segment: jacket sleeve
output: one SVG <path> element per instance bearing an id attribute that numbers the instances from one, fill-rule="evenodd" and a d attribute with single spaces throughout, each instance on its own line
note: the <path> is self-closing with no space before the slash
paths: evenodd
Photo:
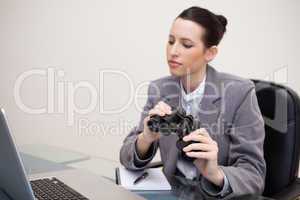
<path id="1" fill-rule="evenodd" d="M 140 170 L 144 169 L 147 164 L 152 160 L 155 155 L 157 151 L 158 145 L 158 141 L 155 142 L 151 145 L 149 150 L 145 159 L 141 160 L 138 156 L 136 148 L 136 143 L 138 135 L 139 134 L 143 131 L 144 127 L 143 123 L 144 119 L 148 114 L 149 110 L 153 108 L 159 98 L 159 90 L 157 86 L 152 81 L 149 85 L 148 90 L 148 94 L 147 101 L 143 109 L 138 126 L 134 127 L 127 136 L 124 140 L 120 152 L 120 161 L 123 166 L 128 169 L 133 170 Z"/>
<path id="2" fill-rule="evenodd" d="M 248 194 L 263 194 L 266 171 L 266 166 L 264 158 L 263 148 L 265 135 L 264 122 L 259 108 L 254 86 L 252 82 L 250 87 L 247 91 L 241 103 L 236 110 L 233 120 L 233 127 L 229 135 L 230 139 L 229 159 L 228 166 L 220 166 L 228 179 L 230 185 L 233 192 L 229 196 L 235 195 L 233 196 Z"/>

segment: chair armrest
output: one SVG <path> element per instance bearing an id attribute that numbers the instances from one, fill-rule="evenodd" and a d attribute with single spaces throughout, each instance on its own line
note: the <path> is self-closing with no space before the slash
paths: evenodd
<path id="1" fill-rule="evenodd" d="M 291 200 L 300 199 L 300 178 L 297 178 L 295 181 L 283 190 L 278 193 L 274 195 L 272 195 L 272 198 L 275 198 L 277 200 Z"/>

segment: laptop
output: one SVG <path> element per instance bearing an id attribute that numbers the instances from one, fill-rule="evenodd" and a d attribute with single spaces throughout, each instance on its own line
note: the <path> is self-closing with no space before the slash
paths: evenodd
<path id="1" fill-rule="evenodd" d="M 0 109 L 0 199 L 15 200 L 66 200 L 70 199 L 75 200 L 117 199 L 128 200 L 142 200 L 143 198 L 132 193 L 104 178 L 93 174 L 85 170 L 73 169 L 64 170 L 34 175 L 29 178 L 26 176 L 23 164 L 20 158 L 19 153 L 9 130 L 5 114 L 3 109 Z"/>

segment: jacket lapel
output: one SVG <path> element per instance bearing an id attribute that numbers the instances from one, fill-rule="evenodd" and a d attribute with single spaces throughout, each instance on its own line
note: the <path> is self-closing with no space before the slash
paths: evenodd
<path id="1" fill-rule="evenodd" d="M 221 112 L 221 91 L 222 93 L 221 86 L 221 82 L 218 77 L 216 72 L 213 68 L 208 65 L 207 67 L 206 78 L 204 93 L 204 94 L 201 101 L 199 106 L 198 119 L 203 127 L 208 126 L 209 126 L 213 123 L 217 122 Z"/>

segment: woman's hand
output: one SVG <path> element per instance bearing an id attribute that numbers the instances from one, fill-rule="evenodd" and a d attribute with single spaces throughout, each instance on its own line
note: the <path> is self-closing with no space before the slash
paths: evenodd
<path id="1" fill-rule="evenodd" d="M 204 177 L 216 185 L 220 187 L 224 186 L 223 185 L 224 179 L 224 174 L 222 170 L 218 165 L 218 144 L 212 139 L 208 133 L 205 128 L 201 128 L 194 131 L 188 135 L 183 138 L 184 141 L 195 141 L 196 143 L 191 144 L 187 146 L 183 149 L 187 156 L 192 158 L 196 158 L 194 162 L 194 163 Z"/>
<path id="2" fill-rule="evenodd" d="M 149 128 L 147 124 L 150 118 L 150 116 L 155 115 L 163 116 L 167 114 L 171 114 L 171 107 L 167 104 L 162 101 L 160 101 L 157 105 L 153 106 L 155 107 L 149 111 L 149 115 L 146 117 L 145 118 L 143 122 L 144 124 L 144 129 L 142 133 L 138 135 L 137 144 L 137 151 L 140 158 L 145 158 L 146 155 L 152 143 L 160 138 L 160 133 L 158 132 L 152 132 Z"/>
<path id="3" fill-rule="evenodd" d="M 159 139 L 160 135 L 158 132 L 152 132 L 149 128 L 147 124 L 149 120 L 152 115 L 156 115 L 163 116 L 167 114 L 171 114 L 171 108 L 169 105 L 162 101 L 158 102 L 154 107 L 154 108 L 149 111 L 149 115 L 144 119 L 144 130 L 142 134 L 141 134 L 143 138 L 151 143 Z"/>

